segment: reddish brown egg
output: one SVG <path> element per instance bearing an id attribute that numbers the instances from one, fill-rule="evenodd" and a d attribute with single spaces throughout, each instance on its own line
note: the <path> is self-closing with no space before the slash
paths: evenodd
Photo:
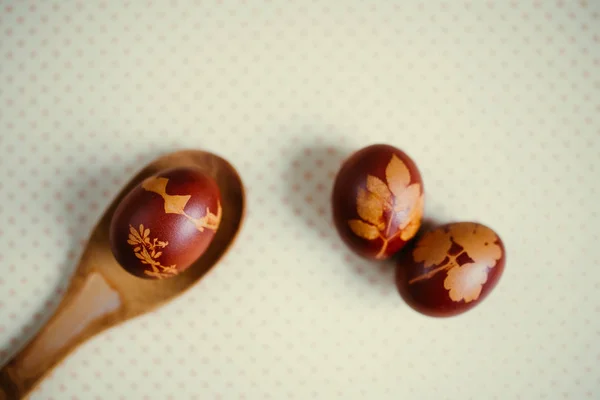
<path id="1" fill-rule="evenodd" d="M 363 148 L 351 155 L 342 165 L 335 179 L 332 195 L 333 218 L 337 230 L 344 242 L 359 255 L 372 259 L 387 259 L 403 247 L 417 232 L 421 224 L 424 205 L 424 192 L 421 176 L 415 164 L 407 154 L 391 145 L 377 144 Z"/>
<path id="2" fill-rule="evenodd" d="M 399 256 L 397 279 L 398 288 L 408 304 L 416 310 L 427 315 L 441 317 L 457 315 L 471 309 L 485 299 L 496 285 L 504 270 L 505 258 L 505 248 L 498 234 L 485 225 L 472 222 L 458 222 L 444 225 L 420 235 L 406 247 Z"/>
<path id="3" fill-rule="evenodd" d="M 149 279 L 161 279 L 174 276 L 185 270 L 204 253 L 212 241 L 219 226 L 222 214 L 220 192 L 219 188 L 213 179 L 198 169 L 185 167 L 165 170 L 146 179 L 128 193 L 117 206 L 112 219 L 110 229 L 110 242 L 113 255 L 121 266 L 130 273 L 139 277 Z"/>

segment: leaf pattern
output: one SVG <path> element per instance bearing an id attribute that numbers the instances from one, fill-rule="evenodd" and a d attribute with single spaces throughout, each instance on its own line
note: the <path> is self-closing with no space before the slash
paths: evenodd
<path id="1" fill-rule="evenodd" d="M 165 213 L 183 214 L 185 206 L 191 197 L 190 195 L 183 196 L 179 195 L 168 195 L 166 192 L 166 188 L 169 180 L 167 178 L 159 177 L 151 177 L 142 182 L 142 186 L 145 190 L 160 194 L 164 201 Z"/>
<path id="2" fill-rule="evenodd" d="M 486 264 L 467 263 L 463 265 L 452 268 L 448 271 L 444 284 L 445 289 L 449 290 L 449 295 L 452 300 L 456 302 L 463 300 L 467 303 L 478 299 L 481 293 L 483 285 L 487 281 L 488 275 Z"/>
<path id="3" fill-rule="evenodd" d="M 401 196 L 396 196 L 394 207 L 394 211 L 398 214 L 404 216 L 404 218 L 408 220 L 408 216 L 413 210 L 417 204 L 420 196 L 420 184 L 412 184 L 402 191 Z"/>
<path id="4" fill-rule="evenodd" d="M 462 301 L 467 303 L 479 299 L 483 286 L 487 282 L 489 269 L 494 268 L 502 255 L 502 250 L 496 242 L 498 238 L 492 229 L 482 225 L 473 223 L 458 223 L 450 225 L 448 229 L 440 229 L 429 232 L 423 236 L 413 251 L 413 259 L 417 262 L 423 262 L 424 268 L 437 267 L 420 276 L 411 279 L 408 284 L 413 284 L 419 281 L 429 279 L 441 271 L 446 271 L 447 275 L 444 281 L 444 288 L 449 291 L 449 298 L 455 302 Z M 448 254 L 453 242 L 463 248 L 457 255 Z M 467 255 L 472 261 L 459 266 L 458 259 L 463 254 Z"/>
<path id="5" fill-rule="evenodd" d="M 175 264 L 170 266 L 163 266 L 158 260 L 162 254 L 162 252 L 156 249 L 168 247 L 168 242 L 159 241 L 156 238 L 151 242 L 149 238 L 150 233 L 150 229 L 144 228 L 144 224 L 140 224 L 139 231 L 130 225 L 130 232 L 127 243 L 133 246 L 134 255 L 142 262 L 140 263 L 151 266 L 152 270 L 143 270 L 146 275 L 152 276 L 160 279 L 175 275 L 177 272 Z"/>
<path id="6" fill-rule="evenodd" d="M 410 182 L 410 173 L 407 166 L 395 155 L 393 155 L 386 169 L 386 177 L 388 184 L 389 188 L 396 198 L 401 197 L 403 192 Z"/>
<path id="7" fill-rule="evenodd" d="M 219 227 L 222 216 L 222 210 L 220 202 L 217 202 L 217 214 L 212 213 L 207 206 L 205 216 L 198 218 L 194 218 L 186 213 L 184 209 L 192 195 L 170 195 L 165 192 L 169 179 L 161 177 L 149 177 L 141 185 L 146 190 L 158 194 L 164 199 L 164 207 L 165 213 L 182 215 L 192 223 L 198 231 L 202 232 L 206 229 L 216 231 Z"/>
<path id="8" fill-rule="evenodd" d="M 353 232 L 357 235 L 363 238 L 370 240 L 376 239 L 380 234 L 378 229 L 374 226 L 359 220 L 349 220 L 349 225 Z"/>
<path id="9" fill-rule="evenodd" d="M 367 175 L 365 188 L 360 187 L 357 192 L 356 203 L 357 214 L 361 218 L 347 221 L 353 233 L 366 240 L 373 240 L 380 238 L 383 244 L 375 258 L 382 258 L 390 241 L 399 236 L 402 240 L 407 241 L 415 235 L 421 223 L 423 208 L 423 197 L 420 184 L 416 183 L 409 185 L 411 178 L 408 167 L 394 153 L 386 167 L 385 172 L 387 183 L 372 175 Z M 390 232 L 393 223 L 395 223 L 395 233 Z M 387 218 L 383 217 L 387 214 Z"/>
<path id="10" fill-rule="evenodd" d="M 372 224 L 380 230 L 386 227 L 382 219 L 383 211 L 383 205 L 380 198 L 372 193 L 360 188 L 359 187 L 357 199 L 357 211 L 359 216 L 364 220 Z"/>
<path id="11" fill-rule="evenodd" d="M 380 198 L 383 204 L 384 208 L 391 209 L 392 205 L 392 194 L 390 190 L 384 182 L 380 179 L 371 175 L 367 175 L 367 181 L 366 186 L 368 191 Z"/>
<path id="12" fill-rule="evenodd" d="M 487 266 L 493 266 L 497 260 L 501 258 L 502 254 L 501 248 L 495 243 L 496 239 L 495 233 L 489 228 L 482 225 L 468 224 L 456 224 L 449 228 L 454 242 L 458 244 L 465 249 L 470 258 L 476 262 L 481 263 Z"/>
<path id="13" fill-rule="evenodd" d="M 411 212 L 406 220 L 407 222 L 406 226 L 400 228 L 402 229 L 401 238 L 402 240 L 406 241 L 410 239 L 415 236 L 420 226 L 423 215 L 424 207 L 424 197 L 422 193 L 418 199 L 415 206 L 411 210 Z"/>
<path id="14" fill-rule="evenodd" d="M 417 244 L 413 252 L 413 257 L 415 261 L 424 263 L 424 267 L 428 268 L 441 263 L 448 257 L 448 252 L 452 245 L 451 239 L 449 234 L 442 230 L 435 230 L 425 233 L 421 239 Z"/>

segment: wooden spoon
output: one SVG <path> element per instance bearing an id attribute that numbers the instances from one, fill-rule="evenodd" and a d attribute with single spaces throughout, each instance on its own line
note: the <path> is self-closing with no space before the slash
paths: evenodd
<path id="1" fill-rule="evenodd" d="M 146 166 L 126 185 L 106 211 L 93 231 L 64 297 L 54 314 L 36 336 L 0 370 L 0 399 L 19 399 L 28 395 L 49 372 L 77 347 L 100 332 L 155 309 L 159 306 L 181 294 L 200 280 L 219 260 L 231 246 L 242 224 L 245 213 L 245 198 L 243 184 L 236 170 L 225 160 L 211 153 L 194 150 L 186 150 L 169 154 L 158 159 Z M 223 213 L 219 228 L 207 251 L 186 271 L 174 277 L 162 280 L 144 280 L 128 273 L 114 260 L 109 243 L 109 228 L 112 215 L 122 198 L 134 187 L 144 179 L 164 169 L 182 166 L 198 166 L 215 179 L 220 189 Z"/>

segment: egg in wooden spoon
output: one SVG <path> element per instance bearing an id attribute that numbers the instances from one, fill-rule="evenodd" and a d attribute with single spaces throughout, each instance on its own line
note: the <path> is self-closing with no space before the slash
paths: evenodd
<path id="1" fill-rule="evenodd" d="M 148 279 L 163 279 L 173 277 L 189 268 L 206 250 L 214 238 L 221 222 L 222 214 L 221 197 L 219 187 L 214 179 L 197 166 L 173 167 L 162 171 L 147 178 L 126 195 L 114 212 L 110 228 L 110 243 L 113 254 L 122 267 L 135 276 Z"/>
<path id="2" fill-rule="evenodd" d="M 99 333 L 152 310 L 182 294 L 200 280 L 223 256 L 233 243 L 241 227 L 245 211 L 245 196 L 242 181 L 234 167 L 223 158 L 205 151 L 185 150 L 162 156 L 142 169 L 120 192 L 94 228 L 61 303 L 55 313 L 35 337 L 0 370 L 0 400 L 25 398 L 53 368 L 78 346 Z M 121 266 L 113 254 L 110 242 L 112 224 L 114 229 L 112 235 L 114 242 L 124 236 L 129 240 L 129 231 L 120 232 L 121 222 L 128 226 L 130 222 L 139 235 L 131 235 L 142 243 L 152 259 L 166 266 L 175 265 L 176 273 L 166 279 L 140 279 L 145 273 L 132 267 L 126 256 L 118 257 L 125 267 Z M 186 219 L 191 226 L 182 230 L 191 240 L 187 242 L 174 234 L 167 239 L 163 238 L 169 223 L 165 218 L 164 226 L 148 220 L 141 233 L 142 208 L 123 206 L 136 197 L 139 187 L 157 196 L 147 201 L 163 205 L 160 212 Z M 203 196 L 195 203 L 193 190 L 182 194 L 174 171 L 193 171 L 212 193 L 216 192 L 211 180 L 217 185 L 219 196 Z M 191 196 L 186 202 L 181 198 L 177 203 L 187 215 L 180 214 L 181 208 L 165 208 L 164 198 L 166 196 Z M 115 246 L 117 256 L 125 250 L 137 253 L 135 244 L 126 243 Z M 204 225 L 209 235 L 200 241 L 190 232 Z M 202 200 L 209 209 L 202 214 L 197 208 Z M 167 257 L 166 248 L 173 252 L 172 259 Z M 175 255 L 189 253 L 183 258 L 175 259 Z M 164 242 L 163 255 L 157 255 L 163 245 L 158 242 Z M 154 245 L 154 256 L 149 246 L 148 242 Z"/>

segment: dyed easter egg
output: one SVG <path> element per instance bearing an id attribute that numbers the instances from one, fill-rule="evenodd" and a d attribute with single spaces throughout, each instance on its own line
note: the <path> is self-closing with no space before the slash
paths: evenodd
<path id="1" fill-rule="evenodd" d="M 218 185 L 212 178 L 199 169 L 188 167 L 181 167 L 165 170 L 147 178 L 129 192 L 118 205 L 111 220 L 109 237 L 112 253 L 119 264 L 128 272 L 141 278 L 152 279 L 162 279 L 175 276 L 184 271 L 203 254 L 211 243 L 219 227 L 222 214 L 220 192 Z"/>
<path id="2" fill-rule="evenodd" d="M 417 166 L 406 153 L 392 146 L 383 144 L 375 144 L 357 151 L 344 161 L 335 178 L 331 201 L 334 223 L 339 234 L 346 245 L 362 257 L 373 259 L 387 259 L 402 248 L 417 232 L 421 224 L 424 206 L 424 196 L 423 183 Z"/>
<path id="3" fill-rule="evenodd" d="M 483 301 L 495 287 L 503 272 L 505 261 L 505 248 L 498 234 L 487 226 L 472 222 L 457 222 L 444 225 L 423 234 L 403 250 L 398 262 L 397 280 L 398 288 L 409 305 L 418 311 L 431 316 L 452 316 L 465 312 Z"/>

